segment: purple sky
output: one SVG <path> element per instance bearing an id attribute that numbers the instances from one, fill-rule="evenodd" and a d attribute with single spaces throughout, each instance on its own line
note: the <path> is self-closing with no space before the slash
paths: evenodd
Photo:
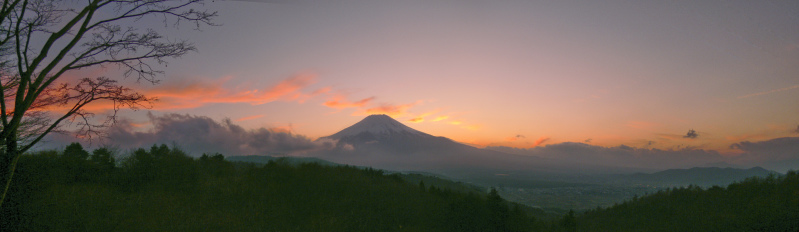
<path id="1" fill-rule="evenodd" d="M 148 132 L 154 127 L 148 113 L 158 117 L 172 112 L 204 117 L 219 121 L 225 118 L 246 130 L 270 129 L 277 132 L 286 131 L 312 139 L 334 133 L 373 113 L 385 113 L 415 129 L 478 146 L 504 146 L 527 148 L 567 142 L 579 142 L 602 147 L 627 146 L 650 149 L 678 150 L 687 148 L 713 150 L 732 157 L 746 152 L 744 147 L 730 145 L 799 136 L 799 1 L 781 1 L 386 1 L 346 0 L 325 1 L 209 1 L 204 7 L 219 12 L 218 26 L 196 31 L 186 28 L 165 31 L 170 38 L 190 39 L 200 51 L 170 62 L 160 85 L 132 85 L 142 92 L 162 99 L 152 110 L 122 111 L 133 131 Z M 142 20 L 136 25 L 164 30 L 162 22 Z M 696 130 L 696 136 L 685 136 L 689 129 Z"/>

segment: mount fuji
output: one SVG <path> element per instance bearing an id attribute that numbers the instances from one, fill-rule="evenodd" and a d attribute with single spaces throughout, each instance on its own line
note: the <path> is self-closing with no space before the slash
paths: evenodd
<path id="1" fill-rule="evenodd" d="M 352 146 L 354 150 L 368 151 L 380 153 L 404 153 L 408 156 L 418 152 L 454 149 L 467 149 L 472 147 L 458 143 L 444 137 L 437 137 L 411 128 L 401 123 L 386 115 L 370 115 L 359 122 L 337 133 L 319 139 L 330 139 L 336 141 L 336 146 L 341 148 Z"/>
<path id="2" fill-rule="evenodd" d="M 418 171 L 435 172 L 441 174 L 459 176 L 465 172 L 486 171 L 494 173 L 505 172 L 515 170 L 534 170 L 542 168 L 547 168 L 538 157 L 524 156 L 477 148 L 456 142 L 448 138 L 435 136 L 416 130 L 405 125 L 386 115 L 370 115 L 359 122 L 332 135 L 318 139 L 335 142 L 335 150 L 318 157 L 335 162 L 400 171 Z"/>

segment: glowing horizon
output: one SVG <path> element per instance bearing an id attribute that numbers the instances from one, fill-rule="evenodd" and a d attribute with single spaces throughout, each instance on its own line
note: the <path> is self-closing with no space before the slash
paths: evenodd
<path id="1" fill-rule="evenodd" d="M 379 3 L 368 2 L 267 4 L 254 2 L 216 1 L 205 6 L 219 12 L 221 26 L 198 31 L 168 31 L 166 36 L 191 39 L 200 51 L 169 63 L 161 85 L 129 85 L 149 97 L 159 97 L 151 109 L 137 112 L 123 111 L 122 115 L 139 124 L 148 122 L 145 113 L 162 114 L 175 113 L 232 119 L 246 129 L 275 128 L 312 138 L 330 135 L 371 114 L 386 114 L 417 130 L 478 146 L 538 147 L 567 142 L 574 142 L 606 147 L 626 146 L 669 150 L 706 149 L 733 156 L 742 151 L 732 144 L 799 136 L 799 78 L 799 32 L 793 26 L 799 24 L 799 6 L 742 2 L 628 3 L 613 1 L 575 3 L 498 1 L 490 3 L 445 4 L 438 2 L 414 1 Z M 92 112 L 104 112 L 114 106 L 104 102 L 87 107 Z M 90 76 L 109 72 L 89 70 Z"/>

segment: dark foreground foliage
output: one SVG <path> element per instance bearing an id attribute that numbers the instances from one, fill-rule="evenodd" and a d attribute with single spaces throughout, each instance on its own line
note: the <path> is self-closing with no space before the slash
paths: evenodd
<path id="1" fill-rule="evenodd" d="M 744 181 L 732 184 L 725 188 L 715 186 L 708 189 L 704 189 L 694 186 L 675 188 L 632 200 L 606 209 L 600 209 L 587 212 L 578 218 L 578 227 L 580 231 L 799 231 L 799 173 L 790 170 L 786 175 L 778 176 L 772 175 L 765 178 L 751 178 Z"/>
<path id="2" fill-rule="evenodd" d="M 417 183 L 407 183 L 397 174 L 387 175 L 378 170 L 339 166 L 323 166 L 316 164 L 293 165 L 277 161 L 259 166 L 225 161 L 222 155 L 204 156 L 198 159 L 191 158 L 178 149 L 160 146 L 133 151 L 118 163 L 110 150 L 102 148 L 89 153 L 77 144 L 72 144 L 64 152 L 46 151 L 23 156 L 13 183 L 8 201 L 1 210 L 0 231 L 530 231 L 542 226 L 517 205 L 511 207 L 493 191 L 488 194 L 463 193 Z"/>
<path id="3" fill-rule="evenodd" d="M 227 162 L 222 155 L 205 155 L 197 159 L 189 157 L 180 150 L 162 145 L 132 151 L 120 160 L 115 160 L 115 152 L 104 147 L 87 153 L 79 144 L 72 144 L 63 151 L 44 151 L 26 155 L 21 158 L 7 201 L 0 210 L 0 231 L 799 231 L 799 174 L 791 172 L 785 175 L 750 179 L 727 186 L 704 189 L 692 186 L 662 191 L 607 208 L 578 213 L 571 211 L 557 219 L 541 216 L 541 212 L 504 201 L 494 190 L 487 193 L 450 182 L 417 175 L 387 174 L 379 170 L 311 163 L 298 164 L 279 159 L 263 164 Z"/>

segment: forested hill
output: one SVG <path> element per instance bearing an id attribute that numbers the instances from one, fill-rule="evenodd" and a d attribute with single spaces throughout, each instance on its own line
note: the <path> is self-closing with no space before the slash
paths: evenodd
<path id="1" fill-rule="evenodd" d="M 0 210 L 0 231 L 527 231 L 545 228 L 547 223 L 534 219 L 523 207 L 503 201 L 495 191 L 488 194 L 477 194 L 452 191 L 429 184 L 405 182 L 398 174 L 386 174 L 379 170 L 340 166 L 324 166 L 314 163 L 295 165 L 273 161 L 263 165 L 227 162 L 222 155 L 204 156 L 198 159 L 188 157 L 180 150 L 163 146 L 134 150 L 120 161 L 114 160 L 115 155 L 109 149 L 99 149 L 89 153 L 78 144 L 72 144 L 64 151 L 47 151 L 24 155 L 21 159 L 7 199 Z"/>
<path id="2" fill-rule="evenodd" d="M 616 178 L 634 183 L 642 183 L 660 186 L 685 186 L 693 184 L 702 187 L 711 187 L 715 185 L 722 186 L 726 186 L 737 181 L 740 181 L 750 177 L 766 177 L 772 174 L 779 174 L 776 172 L 764 169 L 760 167 L 755 167 L 747 169 L 708 167 L 696 167 L 688 169 L 671 169 L 650 174 L 645 174 L 641 173 L 618 177 Z"/>
<path id="3" fill-rule="evenodd" d="M 260 164 L 226 161 L 222 155 L 204 155 L 198 159 L 189 157 L 180 150 L 162 145 L 121 154 L 102 148 L 87 153 L 79 144 L 72 144 L 63 151 L 44 151 L 22 156 L 7 197 L 0 211 L 0 231 L 799 231 L 799 174 L 790 171 L 787 175 L 752 178 L 728 186 L 705 189 L 694 186 L 675 188 L 634 199 L 608 208 L 568 214 L 557 219 L 547 216 L 538 216 L 538 211 L 505 201 L 494 191 L 478 193 L 469 188 L 459 189 L 443 185 L 464 186 L 453 182 L 435 181 L 421 175 L 388 174 L 380 170 L 337 165 L 325 166 L 315 163 L 295 164 L 282 159 Z"/>
<path id="4" fill-rule="evenodd" d="M 786 175 L 750 178 L 744 181 L 731 184 L 725 188 L 716 186 L 706 189 L 694 186 L 674 188 L 631 200 L 609 208 L 590 211 L 578 217 L 577 228 L 581 231 L 799 231 L 799 173 L 790 170 Z"/>
<path id="5" fill-rule="evenodd" d="M 324 166 L 334 166 L 339 164 L 316 158 L 310 157 L 281 157 L 262 155 L 251 155 L 247 156 L 231 156 L 225 157 L 225 160 L 233 162 L 244 162 L 260 164 L 266 164 L 271 161 L 278 162 L 284 162 L 293 165 L 298 165 L 308 163 L 315 163 Z"/>

